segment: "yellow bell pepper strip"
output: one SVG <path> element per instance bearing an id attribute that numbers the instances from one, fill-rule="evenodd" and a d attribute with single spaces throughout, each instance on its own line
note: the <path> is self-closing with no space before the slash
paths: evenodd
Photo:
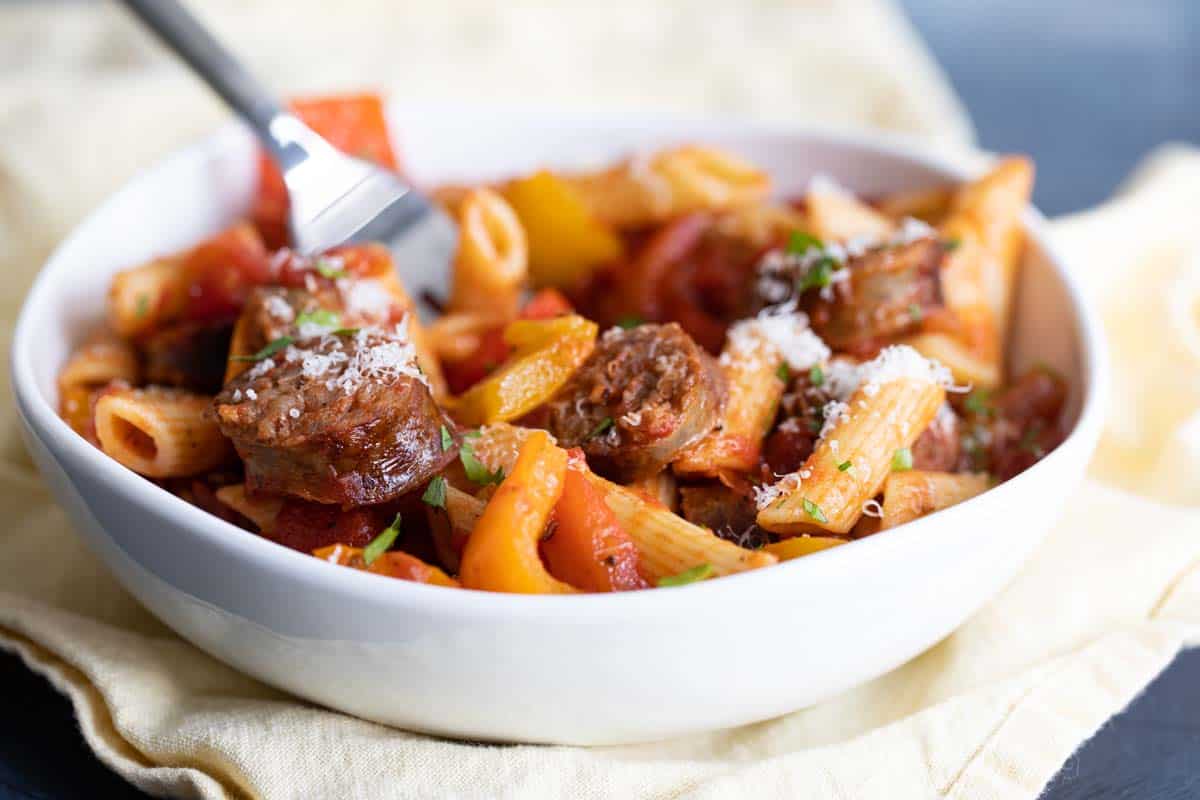
<path id="1" fill-rule="evenodd" d="M 548 171 L 541 171 L 527 177 L 511 181 L 503 188 L 503 194 L 517 215 L 526 233 L 531 283 L 535 286 L 571 287 L 589 275 L 595 266 L 617 260 L 622 254 L 622 242 L 614 231 L 595 216 L 582 197 L 572 185 Z"/>
<path id="2" fill-rule="evenodd" d="M 539 542 L 552 512 L 562 494 L 567 463 L 567 452 L 556 446 L 544 431 L 536 431 L 522 445 L 511 473 L 500 485 L 488 503 L 466 543 L 461 562 L 460 579 L 464 587 L 490 591 L 533 594 L 574 593 L 576 589 L 556 579 L 548 572 L 539 555 Z"/>
<path id="3" fill-rule="evenodd" d="M 574 314 L 545 320 L 515 320 L 504 329 L 504 341 L 514 349 L 512 355 L 494 372 L 446 404 L 458 421 L 465 426 L 475 426 L 516 419 L 550 399 L 592 352 L 598 330 L 597 324 Z"/>
<path id="4" fill-rule="evenodd" d="M 764 550 L 778 557 L 781 562 L 801 557 L 845 543 L 846 540 L 834 537 L 824 537 L 803 535 L 785 539 L 779 542 L 765 545 Z"/>

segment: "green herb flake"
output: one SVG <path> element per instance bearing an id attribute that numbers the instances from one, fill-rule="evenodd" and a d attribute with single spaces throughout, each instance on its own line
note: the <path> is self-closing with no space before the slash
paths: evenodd
<path id="1" fill-rule="evenodd" d="M 365 565 L 369 566 L 393 545 L 401 531 L 401 515 L 397 514 L 392 523 L 385 529 L 363 549 L 363 558 Z"/>
<path id="2" fill-rule="evenodd" d="M 344 337 L 354 336 L 360 332 L 361 328 L 338 328 L 331 331 L 331 335 L 338 336 L 346 336 Z"/>
<path id="3" fill-rule="evenodd" d="M 149 296 L 143 293 L 137 296 L 135 310 L 135 318 L 139 320 L 145 318 L 149 311 Z"/>
<path id="4" fill-rule="evenodd" d="M 675 575 L 662 577 L 657 582 L 657 587 L 674 587 L 686 585 L 705 580 L 713 575 L 713 566 L 708 563 L 703 563 Z"/>
<path id="5" fill-rule="evenodd" d="M 978 389 L 968 394 L 963 403 L 964 407 L 970 412 L 976 415 L 986 417 L 992 413 L 991 400 L 991 391 L 984 389 Z"/>
<path id="6" fill-rule="evenodd" d="M 441 439 L 441 444 L 443 452 L 449 450 L 453 445 L 453 439 L 452 435 L 446 426 L 442 425 L 440 429 Z"/>
<path id="7" fill-rule="evenodd" d="M 1035 420 L 1023 433 L 1019 445 L 1020 449 L 1031 454 L 1038 459 L 1042 458 L 1045 454 L 1045 450 L 1041 445 L 1039 440 L 1044 428 L 1044 423 L 1040 420 Z"/>
<path id="8" fill-rule="evenodd" d="M 842 266 L 838 261 L 829 257 L 821 257 L 802 278 L 797 281 L 795 289 L 798 294 L 812 288 L 823 288 L 832 284 L 834 271 Z"/>
<path id="9" fill-rule="evenodd" d="M 943 249 L 947 252 L 953 252 L 963 245 L 961 239 L 957 238 L 949 238 L 942 241 Z"/>
<path id="10" fill-rule="evenodd" d="M 256 353 L 247 356 L 243 355 L 232 356 L 229 360 L 240 362 L 257 362 L 262 361 L 270 357 L 289 346 L 295 341 L 291 336 L 282 336 L 273 340 Z"/>
<path id="11" fill-rule="evenodd" d="M 911 448 L 898 448 L 894 453 L 891 462 L 891 472 L 903 472 L 913 469 L 913 458 Z"/>
<path id="12" fill-rule="evenodd" d="M 432 507 L 445 509 L 446 487 L 446 481 L 443 476 L 438 475 L 431 480 L 422 496 L 422 501 Z"/>
<path id="13" fill-rule="evenodd" d="M 335 329 L 339 329 L 340 321 L 340 317 L 337 312 L 327 309 L 319 308 L 312 311 L 303 312 L 296 317 L 295 322 L 297 326 L 310 324 L 325 328 Z"/>
<path id="14" fill-rule="evenodd" d="M 822 386 L 825 380 L 825 375 L 823 369 L 818 365 L 811 367 L 809 374 L 809 381 L 814 387 L 818 387 Z"/>
<path id="15" fill-rule="evenodd" d="M 588 435 L 587 438 L 591 439 L 601 435 L 608 431 L 613 426 L 614 422 L 613 418 L 609 417 L 604 417 Z"/>
<path id="16" fill-rule="evenodd" d="M 347 273 L 344 268 L 340 258 L 322 257 L 317 259 L 314 268 L 321 276 L 331 279 L 336 279 L 346 277 Z"/>
<path id="17" fill-rule="evenodd" d="M 616 323 L 619 328 L 626 329 L 630 329 L 635 328 L 643 324 L 644 320 L 639 315 L 627 315 L 618 319 Z"/>
<path id="18" fill-rule="evenodd" d="M 847 473 L 853 475 L 854 473 L 854 466 L 850 460 L 846 460 L 838 464 L 837 468 L 839 472 Z"/>
<path id="19" fill-rule="evenodd" d="M 913 303 L 908 306 L 908 312 L 910 317 L 913 322 L 920 322 L 923 318 L 923 309 L 918 303 Z"/>
<path id="20" fill-rule="evenodd" d="M 802 507 L 806 514 L 818 523 L 828 523 L 827 517 L 819 506 L 806 498 L 802 498 Z"/>
<path id="21" fill-rule="evenodd" d="M 781 362 L 776 371 L 776 375 L 780 381 L 787 385 L 790 382 L 791 376 L 789 365 L 785 362 Z"/>
<path id="22" fill-rule="evenodd" d="M 459 453 L 467 478 L 473 482 L 480 485 L 498 484 L 502 482 L 505 476 L 502 468 L 497 468 L 496 472 L 492 472 L 474 455 L 474 440 L 479 437 L 479 432 L 473 432 L 465 436 Z"/>
<path id="23" fill-rule="evenodd" d="M 802 255 L 811 249 L 824 249 L 824 244 L 820 239 L 810 234 L 800 231 L 794 231 L 790 234 L 786 249 L 787 253 L 795 255 Z"/>

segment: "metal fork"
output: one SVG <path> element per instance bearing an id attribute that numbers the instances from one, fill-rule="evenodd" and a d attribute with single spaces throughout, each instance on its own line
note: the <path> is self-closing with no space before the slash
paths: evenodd
<path id="1" fill-rule="evenodd" d="M 290 200 L 289 226 L 295 249 L 308 256 L 342 244 L 369 241 L 382 242 L 390 248 L 401 277 L 413 293 L 443 288 L 456 241 L 456 227 L 438 208 L 395 173 L 340 152 L 285 108 L 176 0 L 123 0 L 125 6 L 193 69 L 250 127 L 281 170 Z"/>

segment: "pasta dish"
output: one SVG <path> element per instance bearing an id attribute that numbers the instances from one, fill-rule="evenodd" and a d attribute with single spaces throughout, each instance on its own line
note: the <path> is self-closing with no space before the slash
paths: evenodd
<path id="1" fill-rule="evenodd" d="M 780 198 L 766 173 L 731 152 L 685 143 L 588 171 L 543 170 L 478 185 L 439 186 L 430 191 L 460 229 L 451 282 L 442 297 L 410 295 L 382 244 L 354 244 L 311 256 L 289 250 L 286 193 L 279 174 L 264 156 L 248 218 L 194 246 L 118 272 L 110 284 L 106 324 L 75 351 L 59 375 L 60 413 L 72 428 L 121 464 L 213 514 L 285 547 L 356 570 L 440 586 L 520 593 L 602 592 L 677 586 L 768 566 L 886 531 L 966 500 L 1028 468 L 1062 441 L 1066 384 L 1043 364 L 1018 374 L 1007 372 L 1005 347 L 1034 169 L 1024 157 L 1004 158 L 975 181 L 860 198 L 829 177 L 814 178 L 799 196 Z M 378 97 L 363 95 L 298 101 L 295 112 L 339 149 L 400 170 Z"/>

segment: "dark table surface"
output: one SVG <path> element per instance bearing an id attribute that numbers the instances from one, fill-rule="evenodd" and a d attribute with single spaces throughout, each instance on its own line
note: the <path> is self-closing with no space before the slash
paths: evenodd
<path id="1" fill-rule="evenodd" d="M 993 150 L 1030 153 L 1039 165 L 1036 201 L 1048 215 L 1067 212 L 1101 202 L 1152 147 L 1169 139 L 1200 143 L 1200 0 L 901 0 L 968 106 L 982 145 Z M 1184 654 L 1123 713 L 1117 716 L 1069 760 L 1043 795 L 1043 800 L 1081 800 L 1085 798 L 1200 798 L 1200 650 Z M 68 703 L 12 656 L 0 654 L 0 797 L 57 798 L 90 797 L 143 797 L 95 760 L 81 739 Z"/>

